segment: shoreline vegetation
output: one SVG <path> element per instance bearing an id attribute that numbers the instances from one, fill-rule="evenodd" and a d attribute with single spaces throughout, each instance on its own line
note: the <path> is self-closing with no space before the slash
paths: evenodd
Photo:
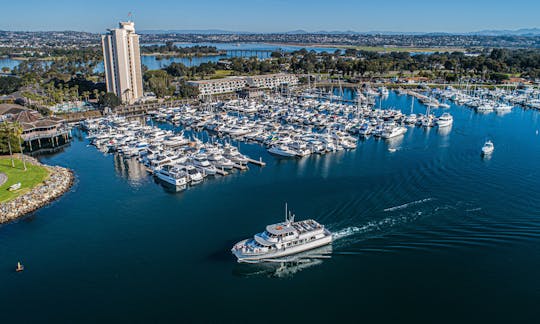
<path id="1" fill-rule="evenodd" d="M 11 160 L 9 156 L 4 156 L 0 157 L 0 171 L 6 174 L 8 178 L 6 182 L 0 186 L 0 224 L 7 223 L 33 212 L 57 199 L 65 193 L 72 187 L 74 179 L 73 172 L 69 169 L 57 166 L 48 166 L 41 163 L 36 159 L 24 155 L 28 170 L 23 172 L 21 158 L 18 154 L 15 160 L 15 168 L 11 168 Z M 12 192 L 7 190 L 11 185 L 21 182 L 21 189 Z"/>
<path id="2" fill-rule="evenodd" d="M 410 47 L 404 46 L 377 46 L 341 44 L 328 44 L 322 43 L 318 44 L 296 43 L 272 42 L 264 42 L 263 44 L 278 46 L 292 46 L 306 48 L 304 49 L 309 50 L 315 48 L 334 48 L 343 50 L 346 49 L 355 49 L 360 51 L 389 52 L 409 52 L 413 53 L 432 52 L 466 52 L 467 49 L 460 47 L 434 47 L 432 46 L 428 47 L 414 46 Z"/>
<path id="3" fill-rule="evenodd" d="M 219 50 L 214 46 L 205 46 L 197 45 L 189 47 L 180 47 L 176 46 L 173 42 L 167 42 L 163 45 L 145 45 L 140 47 L 141 55 L 147 56 L 166 57 L 191 57 L 214 56 L 219 56 L 226 55 L 226 50 Z"/>
<path id="4" fill-rule="evenodd" d="M 212 53 L 188 53 L 166 52 L 161 52 L 145 53 L 141 53 L 141 56 L 155 56 L 156 58 L 163 57 L 173 57 L 182 58 L 197 57 L 218 56 L 224 56 L 227 54 L 226 51 L 218 51 L 220 52 Z"/>

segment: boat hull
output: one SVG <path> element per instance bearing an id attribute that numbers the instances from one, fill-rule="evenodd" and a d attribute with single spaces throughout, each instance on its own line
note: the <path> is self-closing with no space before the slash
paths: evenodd
<path id="1" fill-rule="evenodd" d="M 242 251 L 232 249 L 232 253 L 238 258 L 238 262 L 253 263 L 267 261 L 277 261 L 283 257 L 292 255 L 307 251 L 333 243 L 332 242 L 332 235 L 329 231 L 325 230 L 325 236 L 302 245 L 290 247 L 291 248 L 281 249 L 270 253 L 256 254 L 243 254 Z M 245 240 L 238 243 L 236 245 L 245 243 L 248 239 Z"/>
<path id="2" fill-rule="evenodd" d="M 157 171 L 156 176 L 157 178 L 167 183 L 175 186 L 179 186 L 186 185 L 187 182 L 186 182 L 185 178 L 179 179 L 175 179 L 164 175 L 158 172 Z"/>

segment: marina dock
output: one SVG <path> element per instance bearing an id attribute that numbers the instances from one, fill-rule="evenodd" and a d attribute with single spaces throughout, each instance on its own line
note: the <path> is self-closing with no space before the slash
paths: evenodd
<path id="1" fill-rule="evenodd" d="M 237 170 L 248 171 L 248 164 L 263 167 L 267 165 L 260 156 L 258 160 L 240 153 L 240 142 L 261 145 L 272 155 L 295 159 L 300 159 L 313 154 L 324 155 L 343 150 L 355 150 L 358 137 L 372 137 L 388 140 L 402 136 L 412 127 L 430 128 L 451 126 L 454 120 L 449 113 L 434 109 L 422 114 L 381 107 L 381 103 L 389 94 L 389 90 L 382 86 L 376 89 L 366 87 L 352 92 L 356 95 L 347 98 L 316 88 L 305 89 L 293 96 L 275 95 L 257 99 L 224 99 L 214 102 L 196 103 L 184 101 L 172 102 L 167 105 L 155 104 L 145 106 L 120 108 L 121 115 L 113 115 L 81 122 L 81 127 L 88 131 L 88 137 L 97 148 L 104 152 L 115 152 L 126 158 L 135 158 L 144 165 L 147 171 L 157 177 L 175 183 L 174 177 L 185 177 L 185 183 L 197 183 L 213 175 L 226 176 Z M 513 94 L 500 90 L 477 89 L 470 92 L 449 88 L 443 90 L 437 89 L 423 92 L 419 90 L 397 89 L 396 94 L 414 97 L 427 108 L 448 108 L 447 101 L 453 101 L 483 112 L 494 111 L 498 113 L 512 109 L 511 103 L 527 101 L 530 105 L 535 106 L 534 94 Z M 174 127 L 175 131 L 161 129 L 154 124 L 167 123 Z M 132 119 L 125 117 L 131 113 L 143 114 L 144 118 Z"/>

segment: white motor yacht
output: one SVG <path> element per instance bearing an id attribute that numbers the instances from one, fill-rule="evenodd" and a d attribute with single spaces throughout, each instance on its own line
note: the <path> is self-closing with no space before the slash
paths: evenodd
<path id="1" fill-rule="evenodd" d="M 485 155 L 489 155 L 493 153 L 494 149 L 494 145 L 492 141 L 488 140 L 488 142 L 487 140 L 482 148 L 482 154 Z"/>
<path id="2" fill-rule="evenodd" d="M 444 127 L 451 126 L 453 122 L 453 116 L 448 113 L 443 113 L 437 120 L 437 125 L 440 127 Z"/>
<path id="3" fill-rule="evenodd" d="M 282 156 L 287 157 L 293 157 L 297 156 L 297 152 L 285 145 L 275 145 L 268 149 L 268 152 L 273 154 Z"/>
<path id="4" fill-rule="evenodd" d="M 201 182 L 204 178 L 203 174 L 196 168 L 194 166 L 190 165 L 181 166 L 183 167 L 181 168 L 186 172 L 188 177 L 191 184 L 195 184 Z"/>
<path id="5" fill-rule="evenodd" d="M 169 165 L 165 165 L 164 167 L 160 169 L 155 172 L 156 177 L 163 181 L 175 186 L 185 186 L 188 181 L 188 176 L 185 171 L 183 171 L 177 168 L 173 167 Z"/>
<path id="6" fill-rule="evenodd" d="M 296 254 L 330 244 L 332 241 L 332 233 L 316 221 L 311 219 L 295 222 L 293 216 L 285 207 L 286 218 L 284 222 L 270 225 L 267 226 L 264 232 L 256 234 L 251 238 L 240 241 L 234 245 L 231 251 L 237 258 L 239 262 L 249 262 L 254 263 L 264 261 L 276 261 L 285 256 Z"/>
<path id="7" fill-rule="evenodd" d="M 416 114 L 412 114 L 412 113 L 405 117 L 404 121 L 406 124 L 413 125 L 417 122 L 417 118 Z"/>
<path id="8" fill-rule="evenodd" d="M 372 127 L 369 123 L 363 123 L 358 132 L 359 135 L 362 136 L 367 136 L 371 134 L 373 128 Z"/>
<path id="9" fill-rule="evenodd" d="M 207 159 L 206 155 L 202 154 L 195 156 L 192 160 L 192 164 L 198 169 L 208 175 L 215 175 L 217 171 L 216 167 L 210 163 Z"/>
<path id="10" fill-rule="evenodd" d="M 495 111 L 499 113 L 502 112 L 508 112 L 512 110 L 513 108 L 514 107 L 508 104 L 502 103 L 498 103 L 493 107 Z"/>
<path id="11" fill-rule="evenodd" d="M 407 132 L 407 128 L 400 126 L 397 126 L 393 127 L 385 128 L 381 135 L 382 138 L 387 139 L 403 135 L 404 134 Z"/>
<path id="12" fill-rule="evenodd" d="M 486 102 L 487 103 L 483 103 L 476 107 L 476 111 L 479 112 L 489 112 L 493 111 L 494 108 L 493 107 L 491 104 Z"/>

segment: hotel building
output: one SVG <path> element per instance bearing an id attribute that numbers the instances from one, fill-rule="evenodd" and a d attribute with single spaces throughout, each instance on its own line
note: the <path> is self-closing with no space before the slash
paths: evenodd
<path id="1" fill-rule="evenodd" d="M 134 22 L 120 22 L 119 28 L 113 29 L 109 29 L 107 34 L 102 36 L 102 43 L 104 58 L 104 67 L 107 87 L 107 91 L 114 93 L 121 99 L 122 103 L 132 104 L 143 96 L 143 92 L 139 40 L 139 36 L 135 32 Z"/>
<path id="2" fill-rule="evenodd" d="M 210 95 L 235 92 L 243 89 L 247 87 L 255 87 L 263 89 L 270 89 L 277 88 L 283 85 L 294 85 L 298 84 L 298 79 L 294 74 L 278 73 L 280 74 L 275 74 L 252 76 L 236 76 L 219 79 L 195 81 L 190 81 L 189 83 L 197 87 L 199 91 L 200 96 Z"/>

